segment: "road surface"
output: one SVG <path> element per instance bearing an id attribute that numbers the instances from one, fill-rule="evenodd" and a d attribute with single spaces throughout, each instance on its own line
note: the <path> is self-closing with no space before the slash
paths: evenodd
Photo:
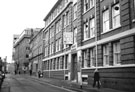
<path id="1" fill-rule="evenodd" d="M 9 84 L 7 85 L 11 88 L 9 88 L 10 92 L 77 92 L 75 91 L 71 91 L 73 90 L 66 89 L 62 87 L 58 87 L 47 83 L 32 79 L 32 78 L 22 75 L 7 75 L 7 78 L 5 80 L 6 84 Z M 4 92 L 3 90 L 2 92 Z"/>

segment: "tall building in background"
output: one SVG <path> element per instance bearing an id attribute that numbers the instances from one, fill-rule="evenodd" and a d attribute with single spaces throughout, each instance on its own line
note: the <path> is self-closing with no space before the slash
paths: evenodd
<path id="1" fill-rule="evenodd" d="M 37 71 L 42 71 L 42 63 L 43 49 L 42 51 L 43 45 L 43 29 L 40 29 L 40 31 L 31 37 L 31 39 L 29 43 L 30 47 L 29 60 L 29 70 L 32 70 L 33 75 L 35 75 L 39 72 Z"/>
<path id="2" fill-rule="evenodd" d="M 14 56 L 13 56 L 15 64 L 15 70 L 18 70 L 16 71 L 21 73 L 23 71 L 28 69 L 29 61 L 29 53 L 30 49 L 28 48 L 30 48 L 29 43 L 31 38 L 34 33 L 39 31 L 41 29 L 38 28 L 34 29 L 28 28 L 26 29 L 19 35 L 19 39 L 15 42 L 14 46 L 15 52 Z"/>

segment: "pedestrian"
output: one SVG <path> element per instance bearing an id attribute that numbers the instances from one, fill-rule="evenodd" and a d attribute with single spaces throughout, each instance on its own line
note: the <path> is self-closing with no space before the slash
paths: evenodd
<path id="1" fill-rule="evenodd" d="M 39 69 L 38 74 L 39 79 L 40 77 L 41 71 Z"/>
<path id="2" fill-rule="evenodd" d="M 100 81 L 100 75 L 98 69 L 96 68 L 94 72 L 94 78 L 93 87 L 95 87 L 95 84 L 99 89 L 101 84 Z"/>
<path id="3" fill-rule="evenodd" d="M 30 68 L 30 77 L 32 74 L 32 70 Z"/>

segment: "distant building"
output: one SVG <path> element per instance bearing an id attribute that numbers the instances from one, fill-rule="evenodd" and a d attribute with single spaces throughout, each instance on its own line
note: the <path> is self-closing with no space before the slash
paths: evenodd
<path id="1" fill-rule="evenodd" d="M 14 63 L 7 63 L 7 69 L 6 69 L 8 73 L 14 74 L 14 72 L 15 68 Z"/>
<path id="2" fill-rule="evenodd" d="M 23 70 L 28 68 L 29 62 L 29 49 L 30 51 L 29 47 L 30 49 L 29 43 L 32 36 L 36 31 L 36 33 L 41 29 L 38 28 L 34 29 L 34 30 L 30 28 L 27 28 L 29 29 L 25 29 L 19 36 L 19 39 L 15 42 L 14 47 L 15 51 L 13 52 L 15 53 L 13 57 L 15 62 L 15 70 L 22 72 Z"/>
<path id="3" fill-rule="evenodd" d="M 30 47 L 29 60 L 29 70 L 32 70 L 33 74 L 35 74 L 36 75 L 39 70 L 42 71 L 42 61 L 43 49 L 42 51 L 43 45 L 43 31 L 42 30 L 44 29 L 40 29 L 40 31 L 36 34 L 32 36 L 29 45 L 30 43 Z"/>

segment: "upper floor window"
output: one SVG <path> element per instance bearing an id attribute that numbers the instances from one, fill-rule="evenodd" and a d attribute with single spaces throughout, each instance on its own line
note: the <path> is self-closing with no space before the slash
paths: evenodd
<path id="1" fill-rule="evenodd" d="M 89 35 L 88 30 L 88 20 L 86 20 L 86 22 L 84 24 L 84 40 L 88 39 Z"/>
<path id="2" fill-rule="evenodd" d="M 66 17 L 67 16 L 63 15 L 63 21 L 64 29 L 66 26 Z"/>
<path id="3" fill-rule="evenodd" d="M 95 18 L 92 18 L 90 21 L 90 38 L 94 37 L 95 35 Z"/>
<path id="4" fill-rule="evenodd" d="M 105 32 L 109 31 L 110 26 L 109 25 L 109 10 L 107 10 L 103 12 L 103 32 Z"/>
<path id="5" fill-rule="evenodd" d="M 48 56 L 48 47 L 49 46 L 45 47 L 45 56 Z"/>
<path id="6" fill-rule="evenodd" d="M 88 9 L 88 0 L 84 0 L 84 11 L 85 13 Z"/>
<path id="7" fill-rule="evenodd" d="M 78 18 L 77 17 L 77 4 L 78 3 L 74 4 L 74 19 Z"/>
<path id="8" fill-rule="evenodd" d="M 55 28 L 51 27 L 50 30 L 50 37 L 51 39 L 54 35 L 54 30 L 53 29 Z"/>
<path id="9" fill-rule="evenodd" d="M 96 0 L 90 0 L 90 8 L 94 7 L 94 1 Z"/>
<path id="10" fill-rule="evenodd" d="M 120 52 L 121 54 L 120 46 L 120 42 L 117 42 L 113 43 L 113 57 L 114 65 L 118 65 L 121 64 L 120 55 L 121 57 Z"/>
<path id="11" fill-rule="evenodd" d="M 45 34 L 45 41 L 48 41 L 49 36 L 49 32 L 48 30 Z"/>
<path id="12" fill-rule="evenodd" d="M 69 12 L 66 12 L 66 25 L 69 25 Z"/>
<path id="13" fill-rule="evenodd" d="M 109 65 L 109 45 L 107 44 L 106 43 L 103 47 L 103 62 L 104 66 Z"/>
<path id="14" fill-rule="evenodd" d="M 77 27 L 75 27 L 74 30 L 73 34 L 74 36 L 73 40 L 74 38 L 74 44 L 77 43 Z"/>
<path id="15" fill-rule="evenodd" d="M 116 28 L 120 26 L 121 26 L 120 23 L 120 6 L 121 5 L 117 4 L 113 6 L 112 9 L 112 24 L 113 26 L 111 27 Z"/>

